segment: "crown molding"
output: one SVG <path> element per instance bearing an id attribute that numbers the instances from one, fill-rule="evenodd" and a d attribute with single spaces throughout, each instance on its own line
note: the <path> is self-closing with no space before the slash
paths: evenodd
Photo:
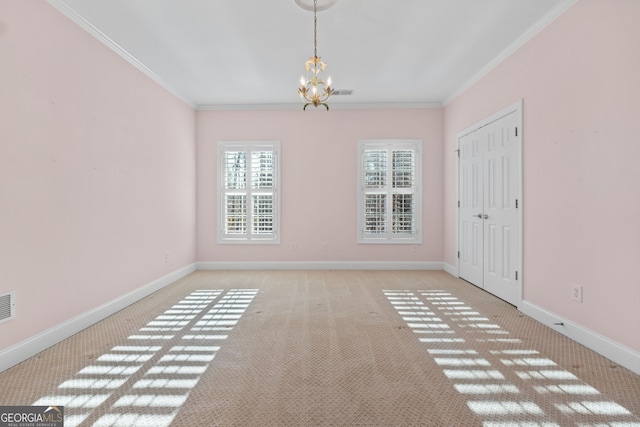
<path id="1" fill-rule="evenodd" d="M 501 63 L 504 61 L 562 14 L 568 9 L 575 4 L 578 0 L 564 0 L 553 8 L 531 27 L 520 37 L 510 45 L 488 64 L 482 68 L 470 79 L 464 84 L 445 99 L 442 104 L 446 106 L 452 102 L 463 93 L 480 80 Z"/>
<path id="2" fill-rule="evenodd" d="M 226 104 L 198 105 L 190 99 L 177 91 L 159 76 L 130 53 L 71 7 L 63 0 L 47 0 L 50 5 L 97 39 L 151 79 L 190 107 L 200 111 L 226 111 L 249 110 L 301 110 L 303 104 L 297 103 L 237 104 Z M 345 103 L 333 104 L 329 107 L 333 110 L 344 109 L 408 109 L 441 108 L 442 104 L 438 102 L 400 103 Z"/>
<path id="3" fill-rule="evenodd" d="M 63 0 L 46 0 L 49 4 L 115 52 L 166 90 L 192 108 L 201 111 L 272 110 L 301 110 L 300 104 L 279 103 L 263 104 L 226 104 L 198 105 L 181 93 L 177 91 L 153 71 L 137 59 L 125 49 L 72 8 Z M 450 95 L 442 102 L 394 103 L 355 103 L 331 104 L 330 109 L 422 109 L 441 108 L 448 105 L 521 47 L 579 0 L 564 0 L 551 10 L 518 39 L 510 45 L 488 64 L 477 72 L 474 76 Z"/>
<path id="4" fill-rule="evenodd" d="M 373 103 L 343 103 L 330 105 L 330 110 L 374 109 L 427 109 L 442 108 L 443 104 L 435 102 L 413 103 Z M 298 110 L 302 111 L 303 103 L 297 103 L 293 104 L 289 103 L 283 103 L 281 104 L 276 103 L 272 104 L 226 104 L 204 105 L 198 105 L 196 109 L 199 111 L 226 111 L 249 110 Z"/>
<path id="5" fill-rule="evenodd" d="M 74 10 L 62 0 L 47 0 L 49 4 L 115 52 L 132 65 L 173 95 L 189 106 L 194 109 L 197 107 L 195 103 L 177 91 L 150 69 L 138 60 L 126 50 L 85 18 Z"/>

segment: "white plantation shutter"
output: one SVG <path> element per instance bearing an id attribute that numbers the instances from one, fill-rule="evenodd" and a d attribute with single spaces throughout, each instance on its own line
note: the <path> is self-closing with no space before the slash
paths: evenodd
<path id="1" fill-rule="evenodd" d="M 247 153 L 243 151 L 225 151 L 222 156 L 223 160 L 224 176 L 224 188 L 225 192 L 224 199 L 224 233 L 230 235 L 242 236 L 246 234 L 247 230 L 247 216 L 246 211 L 247 201 L 246 197 L 247 177 Z"/>
<path id="2" fill-rule="evenodd" d="M 416 225 L 414 220 L 415 214 L 414 196 L 416 189 L 415 175 L 416 163 L 415 154 L 414 150 L 408 149 L 401 149 L 397 150 L 391 149 L 391 155 L 393 164 L 392 171 L 393 182 L 392 189 L 392 231 L 396 234 L 414 234 Z"/>
<path id="3" fill-rule="evenodd" d="M 274 234 L 274 217 L 275 213 L 274 208 L 274 163 L 275 153 L 272 149 L 271 151 L 252 151 L 251 156 L 251 177 L 252 199 L 252 223 L 251 232 L 255 235 L 266 236 Z"/>
<path id="4" fill-rule="evenodd" d="M 279 223 L 277 188 L 279 177 L 279 167 L 278 162 L 279 142 L 219 142 L 219 155 L 221 160 L 220 199 L 220 216 L 218 243 L 279 243 L 278 227 Z"/>
<path id="5" fill-rule="evenodd" d="M 387 232 L 387 217 L 386 194 L 365 193 L 365 233 L 370 234 L 377 234 L 381 235 Z"/>
<path id="6" fill-rule="evenodd" d="M 365 191 L 364 195 L 365 225 L 365 233 L 383 235 L 387 230 L 387 205 L 386 200 L 387 174 L 388 170 L 387 165 L 387 154 L 386 150 L 374 149 L 366 149 L 362 151 L 362 160 L 364 168 L 364 184 Z"/>
<path id="7" fill-rule="evenodd" d="M 225 220 L 224 233 L 230 235 L 237 235 L 241 236 L 247 234 L 247 210 L 246 195 L 242 194 L 227 194 L 225 198 Z"/>
<path id="8" fill-rule="evenodd" d="M 420 208 L 421 141 L 415 140 L 371 140 L 367 141 L 359 141 L 359 194 L 358 199 L 359 243 L 421 243 L 420 221 L 421 217 Z"/>

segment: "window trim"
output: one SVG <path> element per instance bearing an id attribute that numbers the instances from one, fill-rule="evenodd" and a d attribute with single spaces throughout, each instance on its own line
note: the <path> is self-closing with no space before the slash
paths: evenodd
<path id="1" fill-rule="evenodd" d="M 422 152 L 423 140 L 415 139 L 369 139 L 358 141 L 357 148 L 358 163 L 357 192 L 357 244 L 405 244 L 410 245 L 422 243 L 422 209 L 422 169 L 423 165 Z M 388 149 L 408 149 L 413 149 L 415 158 L 415 184 L 413 193 L 415 197 L 414 204 L 414 217 L 415 231 L 409 235 L 392 235 L 388 233 L 381 237 L 375 237 L 365 232 L 365 197 L 366 193 L 364 183 L 364 150 Z M 393 194 L 393 190 L 387 187 L 383 193 L 389 195 Z M 392 220 L 388 215 L 387 224 Z"/>
<path id="2" fill-rule="evenodd" d="M 218 157 L 217 198 L 218 205 L 216 226 L 217 244 L 280 244 L 281 209 L 280 190 L 280 158 L 281 148 L 280 141 L 274 140 L 261 140 L 259 141 L 218 141 L 217 153 Z M 225 234 L 224 222 L 226 217 L 225 204 L 225 151 L 264 151 L 265 149 L 274 151 L 273 204 L 273 233 L 263 236 L 250 234 L 249 229 L 245 234 L 239 235 Z M 247 203 L 247 224 L 251 222 L 251 203 Z M 251 200 L 252 188 L 248 182 L 246 191 L 247 200 Z"/>

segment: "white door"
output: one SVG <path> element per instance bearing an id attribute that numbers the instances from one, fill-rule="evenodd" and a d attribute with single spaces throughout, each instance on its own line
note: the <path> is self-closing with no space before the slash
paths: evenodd
<path id="1" fill-rule="evenodd" d="M 521 147 L 520 116 L 519 111 L 514 111 L 485 125 L 478 129 L 459 138 L 460 160 L 459 170 L 460 174 L 459 247 L 460 251 L 459 272 L 460 277 L 490 292 L 511 304 L 518 305 L 521 299 L 521 279 L 519 275 L 521 255 L 522 235 L 520 222 L 521 196 L 521 174 L 520 157 Z"/>
<path id="2" fill-rule="evenodd" d="M 484 157 L 484 209 L 483 213 L 484 229 L 484 289 L 517 306 L 520 301 L 520 283 L 517 278 L 520 249 L 519 209 L 521 208 L 520 185 L 520 144 L 521 136 L 517 134 L 519 115 L 515 111 L 486 127 L 487 131 L 486 151 Z"/>
<path id="3" fill-rule="evenodd" d="M 460 233 L 459 254 L 459 276 L 464 279 L 483 288 L 484 262 L 483 221 L 482 216 L 484 207 L 483 172 L 483 159 L 484 153 L 481 146 L 483 141 L 482 129 L 459 138 L 459 153 L 460 195 L 459 224 Z"/>

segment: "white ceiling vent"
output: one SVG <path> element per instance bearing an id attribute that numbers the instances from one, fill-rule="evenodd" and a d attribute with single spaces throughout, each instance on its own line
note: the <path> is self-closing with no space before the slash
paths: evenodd
<path id="1" fill-rule="evenodd" d="M 351 90 L 344 89 L 340 90 L 334 90 L 332 94 L 332 96 L 346 96 L 353 95 L 354 90 Z"/>
<path id="2" fill-rule="evenodd" d="M 0 323 L 9 320 L 13 319 L 15 316 L 15 292 L 8 292 L 10 293 L 0 294 Z"/>

